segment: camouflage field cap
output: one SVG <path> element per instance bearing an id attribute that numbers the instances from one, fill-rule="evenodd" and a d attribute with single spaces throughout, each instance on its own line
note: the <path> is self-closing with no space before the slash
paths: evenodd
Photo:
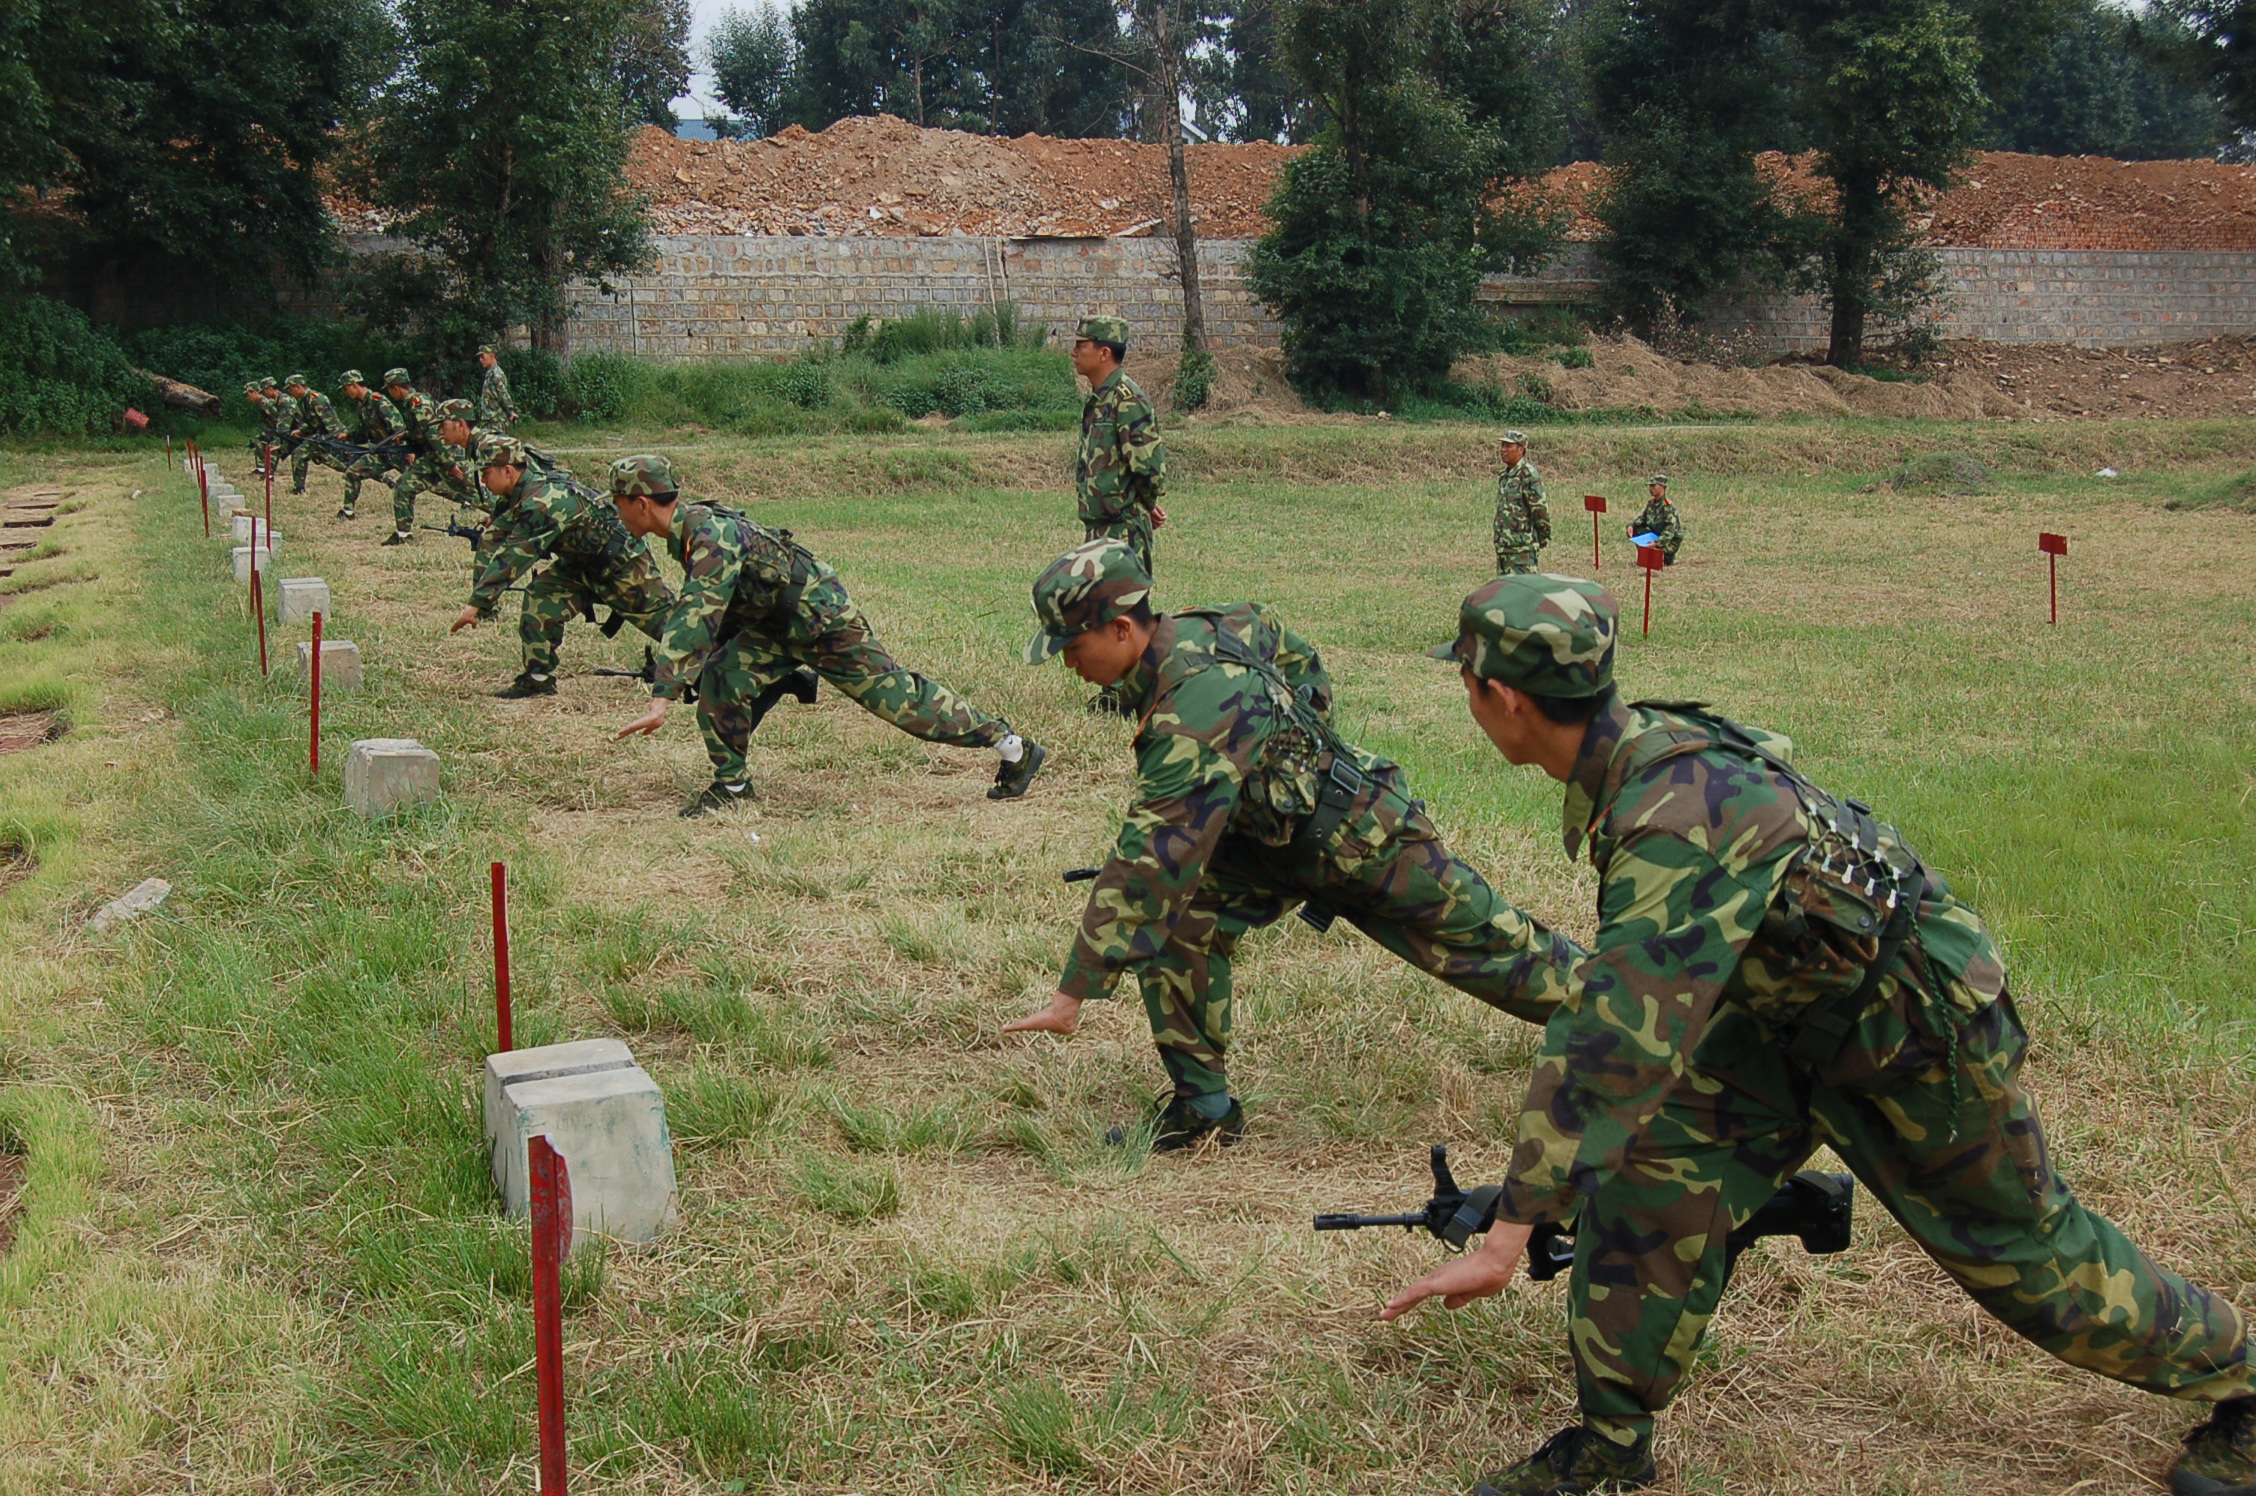
<path id="1" fill-rule="evenodd" d="M 1557 574 L 1512 574 L 1497 577 L 1469 594 L 1461 605 L 1459 635 L 1427 652 L 1433 657 L 1470 666 L 1476 676 L 1504 683 L 1536 695 L 1578 700 L 1597 696 L 1611 686 L 1618 611 L 1613 599 L 1599 583 Z"/>
<path id="2" fill-rule="evenodd" d="M 1040 625 L 1022 654 L 1027 664 L 1040 664 L 1064 649 L 1074 639 L 1126 613 L 1149 598 L 1153 583 L 1129 546 L 1112 538 L 1083 542 L 1049 565 L 1034 582 L 1031 599 Z"/>
<path id="3" fill-rule="evenodd" d="M 504 434 L 486 434 L 476 444 L 476 462 L 481 469 L 499 466 L 527 466 L 527 459 L 523 443 L 518 439 Z"/>
<path id="4" fill-rule="evenodd" d="M 388 387 L 393 385 L 406 386 L 411 386 L 409 372 L 403 367 L 395 367 L 385 371 L 383 378 L 384 385 Z"/>
<path id="5" fill-rule="evenodd" d="M 271 376 L 262 381 L 262 390 L 277 391 L 281 388 L 281 382 Z"/>
<path id="6" fill-rule="evenodd" d="M 475 408 L 471 401 L 457 398 L 445 400 L 437 405 L 435 412 L 437 418 L 441 420 L 458 419 L 468 422 L 473 418 Z"/>
<path id="7" fill-rule="evenodd" d="M 243 388 L 247 395 L 256 395 L 260 393 L 260 387 L 256 379 L 246 382 Z"/>
<path id="8" fill-rule="evenodd" d="M 493 355 L 498 357 L 498 351 L 494 344 L 482 344 L 476 350 L 479 355 Z"/>
<path id="9" fill-rule="evenodd" d="M 1648 486 L 1655 486 L 1668 487 L 1670 480 L 1666 474 L 1655 474 L 1648 479 Z"/>
<path id="10" fill-rule="evenodd" d="M 347 368 L 339 377 L 338 382 L 340 386 L 365 385 L 365 380 L 361 371 L 356 368 Z"/>
<path id="11" fill-rule="evenodd" d="M 294 373 L 286 377 L 285 384 L 290 387 L 308 387 L 309 381 L 304 373 Z"/>
<path id="12" fill-rule="evenodd" d="M 1076 331 L 1076 339 L 1118 346 L 1125 349 L 1129 341 L 1129 324 L 1125 319 L 1117 316 L 1091 315 L 1083 317 Z"/>
<path id="13" fill-rule="evenodd" d="M 670 460 L 662 456 L 640 455 L 620 459 L 611 465 L 611 493 L 615 498 L 648 497 L 670 502 L 678 493 L 679 484 Z"/>
<path id="14" fill-rule="evenodd" d="M 1502 433 L 1501 441 L 1506 444 L 1526 446 L 1529 442 L 1525 432 L 1517 429 L 1508 429 Z"/>

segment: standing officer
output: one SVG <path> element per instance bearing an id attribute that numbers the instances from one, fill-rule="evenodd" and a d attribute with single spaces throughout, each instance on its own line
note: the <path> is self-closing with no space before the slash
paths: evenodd
<path id="1" fill-rule="evenodd" d="M 1055 995 L 1042 1011 L 1005 1025 L 1004 1032 L 1075 1032 L 1084 1000 L 1110 997 L 1121 977 L 1134 972 L 1171 1089 L 1152 1118 L 1154 1150 L 1181 1149 L 1214 1132 L 1226 1144 L 1244 1133 L 1244 1110 L 1230 1094 L 1224 1068 L 1233 1010 L 1232 956 L 1241 938 L 1306 903 L 1304 917 L 1321 929 L 1341 915 L 1390 953 L 1459 989 L 1536 1024 L 1546 1021 L 1581 950 L 1509 904 L 1445 846 L 1396 765 L 1344 742 L 1330 722 L 1331 684 L 1314 649 L 1257 603 L 1155 614 L 1149 577 L 1122 542 L 1087 541 L 1046 568 L 1032 589 L 1040 629 L 1025 650 L 1031 664 L 1061 652 L 1084 681 L 1117 690 L 1125 714 L 1136 718 L 1137 787 L 1112 855 L 1096 879 Z"/>
<path id="2" fill-rule="evenodd" d="M 1627 527 L 1627 534 L 1633 538 L 1640 535 L 1651 534 L 1657 537 L 1653 543 L 1660 550 L 1665 563 L 1673 565 L 1682 543 L 1683 533 L 1679 517 L 1668 497 L 1669 480 L 1665 474 L 1655 474 L 1649 481 L 1649 501 L 1635 521 Z"/>
<path id="3" fill-rule="evenodd" d="M 1526 458 L 1527 438 L 1520 430 L 1507 430 L 1500 440 L 1500 453 L 1504 467 L 1498 478 L 1494 538 L 1498 573 L 1534 572 L 1539 564 L 1539 552 L 1551 540 L 1551 521 L 1540 471 Z"/>
<path id="4" fill-rule="evenodd" d="M 1074 371 L 1091 385 L 1084 407 L 1076 471 L 1079 511 L 1087 541 L 1110 537 L 1128 545 L 1148 575 L 1152 568 L 1153 531 L 1166 522 L 1159 502 L 1165 491 L 1165 454 L 1155 413 L 1141 389 L 1122 369 L 1130 331 L 1125 320 L 1117 317 L 1089 316 L 1080 322 L 1072 352 Z"/>
<path id="5" fill-rule="evenodd" d="M 747 744 L 761 717 L 796 673 L 809 669 L 871 713 L 918 739 L 955 746 L 997 748 L 1001 758 L 989 799 L 1024 796 L 1047 756 L 1044 749 L 941 685 L 898 665 L 884 648 L 834 572 L 784 532 L 759 525 L 735 510 L 705 502 L 682 502 L 669 459 L 636 455 L 612 464 L 612 499 L 627 530 L 637 537 L 658 536 L 686 573 L 680 596 L 661 625 L 650 710 L 614 735 L 653 734 L 664 725 L 667 704 L 695 691 L 699 724 L 715 771 L 714 782 L 681 815 L 692 818 L 755 797 L 748 775 Z"/>
<path id="6" fill-rule="evenodd" d="M 369 387 L 358 369 L 346 369 L 340 376 L 340 387 L 353 411 L 351 440 L 354 444 L 371 449 L 398 442 L 404 427 L 398 411 L 383 394 Z M 391 482 L 384 475 L 392 460 L 372 450 L 355 459 L 345 471 L 346 496 L 337 518 L 348 520 L 356 518 L 357 501 L 363 481 L 372 477 L 382 485 Z"/>
<path id="7" fill-rule="evenodd" d="M 483 371 L 477 403 L 477 424 L 482 431 L 499 434 L 520 418 L 513 401 L 506 373 L 499 365 L 494 345 L 481 345 L 476 356 Z"/>
<path id="8" fill-rule="evenodd" d="M 449 470 L 458 466 L 460 460 L 451 453 L 439 429 L 440 420 L 435 403 L 412 387 L 407 369 L 395 367 L 383 375 L 387 393 L 403 423 L 403 437 L 411 453 L 409 465 L 394 482 L 395 533 L 382 542 L 386 547 L 412 543 L 416 496 L 422 492 L 448 492 Z"/>
<path id="9" fill-rule="evenodd" d="M 332 402 L 323 394 L 311 388 L 304 373 L 293 373 L 285 382 L 296 407 L 296 420 L 289 434 L 296 444 L 292 458 L 292 494 L 304 494 L 309 463 L 316 460 L 342 474 L 349 466 L 327 447 L 311 439 L 316 437 L 341 438 L 343 429 Z"/>
<path id="10" fill-rule="evenodd" d="M 2256 1489 L 2256 1381 L 2245 1322 L 2233 1305 L 2160 1266 L 2074 1197 L 2053 1166 L 2036 1110 L 2017 1078 L 2028 1044 L 1998 951 L 1982 923 L 1890 825 L 1801 776 L 1789 741 L 1682 703 L 1623 704 L 1612 687 L 1616 606 L 1597 583 L 1546 574 L 1491 580 L 1463 601 L 1457 638 L 1432 652 L 1459 664 L 1473 718 L 1505 758 L 1564 782 L 1567 853 L 1587 843 L 1598 878 L 1598 938 L 1543 1036 L 1492 1228 L 1479 1251 L 1429 1274 L 1385 1306 L 1389 1320 L 1435 1295 L 1452 1308 L 1504 1288 L 1535 1224 L 1575 1222 L 1569 1329 L 1583 1419 L 1477 1490 L 1495 1496 L 1562 1496 L 1653 1481 L 1652 1426 L 1691 1364 L 1725 1283 L 1726 1239 L 1824 1142 L 1925 1251 L 1988 1312 L 2053 1356 L 2132 1385 L 2214 1407 L 2173 1468 L 2179 1496 L 2222 1496 Z"/>
<path id="11" fill-rule="evenodd" d="M 592 619 L 599 604 L 612 610 L 603 631 L 614 635 L 621 622 L 630 623 L 654 640 L 674 599 L 644 541 L 628 532 L 609 498 L 563 475 L 532 467 L 522 443 L 505 435 L 486 434 L 479 438 L 475 459 L 494 516 L 479 552 L 482 563 L 468 602 L 450 626 L 451 634 L 493 617 L 501 597 L 515 581 L 545 559 L 554 558 L 527 583 L 519 619 L 524 665 L 519 677 L 494 695 L 504 700 L 557 694 L 556 672 L 567 621 L 577 615 Z"/>

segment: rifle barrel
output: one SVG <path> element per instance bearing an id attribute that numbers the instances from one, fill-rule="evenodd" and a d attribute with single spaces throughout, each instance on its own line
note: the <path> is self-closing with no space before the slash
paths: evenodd
<path id="1" fill-rule="evenodd" d="M 1337 1213 L 1317 1214 L 1314 1219 L 1314 1229 L 1318 1231 L 1331 1231 L 1393 1226 L 1416 1228 L 1424 1226 L 1428 1220 L 1423 1212 L 1388 1215 L 1366 1215 L 1351 1213 Z"/>

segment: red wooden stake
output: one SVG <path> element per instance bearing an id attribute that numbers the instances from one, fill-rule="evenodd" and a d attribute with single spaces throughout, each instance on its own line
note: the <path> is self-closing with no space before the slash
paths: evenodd
<path id="1" fill-rule="evenodd" d="M 1637 564 L 1645 573 L 1645 588 L 1643 634 L 1649 637 L 1652 587 L 1653 575 L 1666 564 L 1657 544 L 1653 546 L 1636 547 Z"/>
<path id="2" fill-rule="evenodd" d="M 323 613 L 317 609 L 312 616 L 312 635 L 310 665 L 310 737 L 309 774 L 317 778 L 319 771 L 320 717 L 323 638 Z"/>
<path id="3" fill-rule="evenodd" d="M 171 435 L 167 432 L 166 439 L 166 463 L 168 472 L 173 460 L 173 444 Z"/>
<path id="4" fill-rule="evenodd" d="M 1593 495 L 1584 495 L 1585 508 L 1591 513 L 1593 528 L 1593 568 L 1594 574 L 1600 567 L 1600 540 L 1598 516 L 1607 512 L 1607 501 L 1603 496 Z"/>
<path id="5" fill-rule="evenodd" d="M 2051 624 L 2057 625 L 2057 559 L 2067 553 L 2067 536 L 2045 532 L 2039 532 L 2039 551 L 2047 555 L 2049 572 L 2048 587 Z"/>
<path id="6" fill-rule="evenodd" d="M 264 480 L 265 491 L 264 496 L 265 515 L 268 531 L 268 548 L 271 555 L 272 498 L 273 478 L 273 450 L 271 444 L 262 445 L 262 465 L 265 469 Z"/>
<path id="7" fill-rule="evenodd" d="M 539 1496 L 566 1496 L 566 1442 L 563 1415 L 559 1265 L 570 1250 L 571 1214 L 568 1168 L 545 1136 L 535 1136 L 528 1144 L 540 1474 Z"/>
<path id="8" fill-rule="evenodd" d="M 506 876 L 505 864 L 497 861 L 491 864 L 491 894 L 498 1052 L 508 1052 L 513 1048 Z"/>
<path id="9" fill-rule="evenodd" d="M 262 569 L 258 564 L 257 550 L 253 548 L 250 553 L 251 565 L 250 585 L 252 606 L 256 616 L 262 677 L 269 674 L 267 642 L 262 595 L 261 575 Z"/>
<path id="10" fill-rule="evenodd" d="M 208 477 L 201 458 L 200 449 L 192 452 L 203 512 L 203 519 L 205 538 L 210 537 L 209 490 Z"/>

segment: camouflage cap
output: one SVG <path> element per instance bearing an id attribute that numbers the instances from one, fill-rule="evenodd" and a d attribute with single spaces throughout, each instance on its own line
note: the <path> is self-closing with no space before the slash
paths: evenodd
<path id="1" fill-rule="evenodd" d="M 1502 433 L 1501 441 L 1506 444 L 1526 446 L 1529 442 L 1525 432 L 1517 429 L 1508 429 Z"/>
<path id="2" fill-rule="evenodd" d="M 1648 479 L 1648 486 L 1659 486 L 1664 487 L 1668 486 L 1670 481 L 1666 474 L 1655 474 Z"/>
<path id="3" fill-rule="evenodd" d="M 1501 682 L 1536 695 L 1581 700 L 1603 694 L 1611 685 L 1618 610 L 1608 591 L 1596 582 L 1555 574 L 1511 574 L 1497 577 L 1469 594 L 1461 605 L 1458 637 L 1427 652 L 1433 657 L 1469 665 L 1477 677 Z"/>
<path id="4" fill-rule="evenodd" d="M 1052 563 L 1037 577 L 1031 593 L 1040 628 L 1022 652 L 1026 663 L 1039 664 L 1061 651 L 1074 639 L 1121 616 L 1150 598 L 1153 583 L 1129 546 L 1112 538 L 1083 542 Z"/>
<path id="5" fill-rule="evenodd" d="M 388 387 L 393 385 L 412 386 L 408 370 L 403 367 L 395 367 L 385 371 L 383 377 L 383 384 Z"/>
<path id="6" fill-rule="evenodd" d="M 256 379 L 246 382 L 243 388 L 245 393 L 253 395 L 260 393 L 260 385 Z"/>
<path id="7" fill-rule="evenodd" d="M 493 355 L 498 357 L 498 350 L 494 344 L 481 344 L 476 351 L 478 355 Z"/>
<path id="8" fill-rule="evenodd" d="M 615 498 L 645 496 L 670 501 L 678 492 L 679 484 L 670 460 L 662 456 L 640 455 L 619 459 L 610 468 L 611 492 Z"/>
<path id="9" fill-rule="evenodd" d="M 284 383 L 291 387 L 303 387 L 308 386 L 310 382 L 304 373 L 294 373 L 286 377 Z"/>
<path id="10" fill-rule="evenodd" d="M 1126 319 L 1117 316 L 1089 315 L 1082 319 L 1076 331 L 1076 339 L 1127 347 L 1129 340 L 1129 325 Z"/>
<path id="11" fill-rule="evenodd" d="M 366 381 L 361 371 L 356 368 L 347 368 L 339 377 L 338 382 L 341 387 L 359 384 L 364 385 Z"/>
<path id="12" fill-rule="evenodd" d="M 480 469 L 498 466 L 527 466 L 527 457 L 523 444 L 519 439 L 503 434 L 485 434 L 477 441 L 475 449 L 475 460 Z"/>
<path id="13" fill-rule="evenodd" d="M 435 415 L 440 420 L 459 419 L 467 422 L 472 419 L 475 412 L 475 406 L 469 400 L 456 398 L 443 401 L 436 406 Z"/>
<path id="14" fill-rule="evenodd" d="M 281 387 L 280 381 L 272 377 L 268 377 L 262 381 L 261 389 L 268 390 L 279 390 Z"/>

